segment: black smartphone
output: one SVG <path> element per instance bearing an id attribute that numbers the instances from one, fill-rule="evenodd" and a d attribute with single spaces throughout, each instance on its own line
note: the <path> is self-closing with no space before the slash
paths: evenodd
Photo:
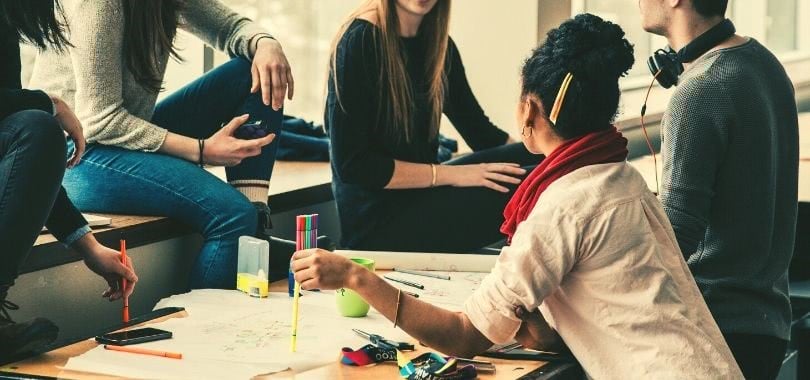
<path id="1" fill-rule="evenodd" d="M 171 332 L 154 328 L 143 328 L 105 334 L 95 337 L 96 341 L 103 344 L 117 345 L 121 346 L 148 342 L 172 338 L 172 334 Z"/>
<path id="2" fill-rule="evenodd" d="M 234 133 L 234 137 L 247 140 L 259 138 L 264 137 L 269 134 L 269 131 L 263 126 L 263 122 L 260 120 L 254 121 L 247 122 L 238 127 Z"/>

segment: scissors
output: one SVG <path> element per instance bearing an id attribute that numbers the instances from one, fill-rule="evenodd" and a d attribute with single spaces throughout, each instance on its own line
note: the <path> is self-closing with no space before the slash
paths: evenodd
<path id="1" fill-rule="evenodd" d="M 386 339 L 380 335 L 368 333 L 364 331 L 357 329 L 352 329 L 356 334 L 360 336 L 369 340 L 373 344 L 377 345 L 377 346 L 393 348 L 403 351 L 412 351 L 415 349 L 413 344 L 405 342 L 398 342 Z"/>

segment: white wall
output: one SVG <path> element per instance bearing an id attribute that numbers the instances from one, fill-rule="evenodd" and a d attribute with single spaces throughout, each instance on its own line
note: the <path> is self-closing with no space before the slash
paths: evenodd
<path id="1" fill-rule="evenodd" d="M 537 43 L 538 13 L 538 0 L 489 1 L 485 0 L 458 0 L 454 2 L 451 18 L 451 36 L 458 45 L 471 87 L 486 113 L 497 126 L 515 135 L 515 109 L 520 91 L 519 70 L 523 62 Z"/>

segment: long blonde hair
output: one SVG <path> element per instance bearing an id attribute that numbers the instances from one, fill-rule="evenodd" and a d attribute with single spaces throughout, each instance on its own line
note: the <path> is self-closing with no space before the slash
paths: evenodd
<path id="1" fill-rule="evenodd" d="M 341 28 L 332 43 L 330 62 L 330 67 L 339 106 L 344 110 L 340 97 L 336 67 L 337 46 L 353 21 L 363 15 L 373 11 L 376 16 L 380 33 L 374 33 L 374 44 L 377 49 L 376 54 L 380 59 L 378 108 L 388 116 L 387 120 L 377 120 L 378 125 L 398 141 L 404 137 L 406 142 L 412 141 L 414 128 L 413 111 L 414 97 L 411 80 L 406 69 L 406 64 L 401 53 L 403 49 L 395 0 L 367 0 L 364 4 L 351 14 Z M 430 130 L 429 138 L 435 137 L 438 133 L 442 112 L 447 79 L 445 63 L 449 41 L 448 27 L 449 23 L 451 0 L 438 0 L 435 6 L 424 18 L 420 26 L 420 34 L 428 40 L 426 53 L 425 72 L 429 79 L 429 103 L 431 107 Z"/>

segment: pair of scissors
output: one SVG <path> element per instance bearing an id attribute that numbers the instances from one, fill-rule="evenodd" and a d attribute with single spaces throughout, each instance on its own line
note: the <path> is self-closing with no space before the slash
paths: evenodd
<path id="1" fill-rule="evenodd" d="M 401 351 L 412 351 L 415 349 L 413 344 L 405 342 L 398 342 L 387 339 L 379 335 L 375 334 L 368 333 L 364 331 L 357 329 L 352 329 L 356 334 L 368 340 L 373 344 L 378 346 L 385 347 L 394 348 Z"/>

